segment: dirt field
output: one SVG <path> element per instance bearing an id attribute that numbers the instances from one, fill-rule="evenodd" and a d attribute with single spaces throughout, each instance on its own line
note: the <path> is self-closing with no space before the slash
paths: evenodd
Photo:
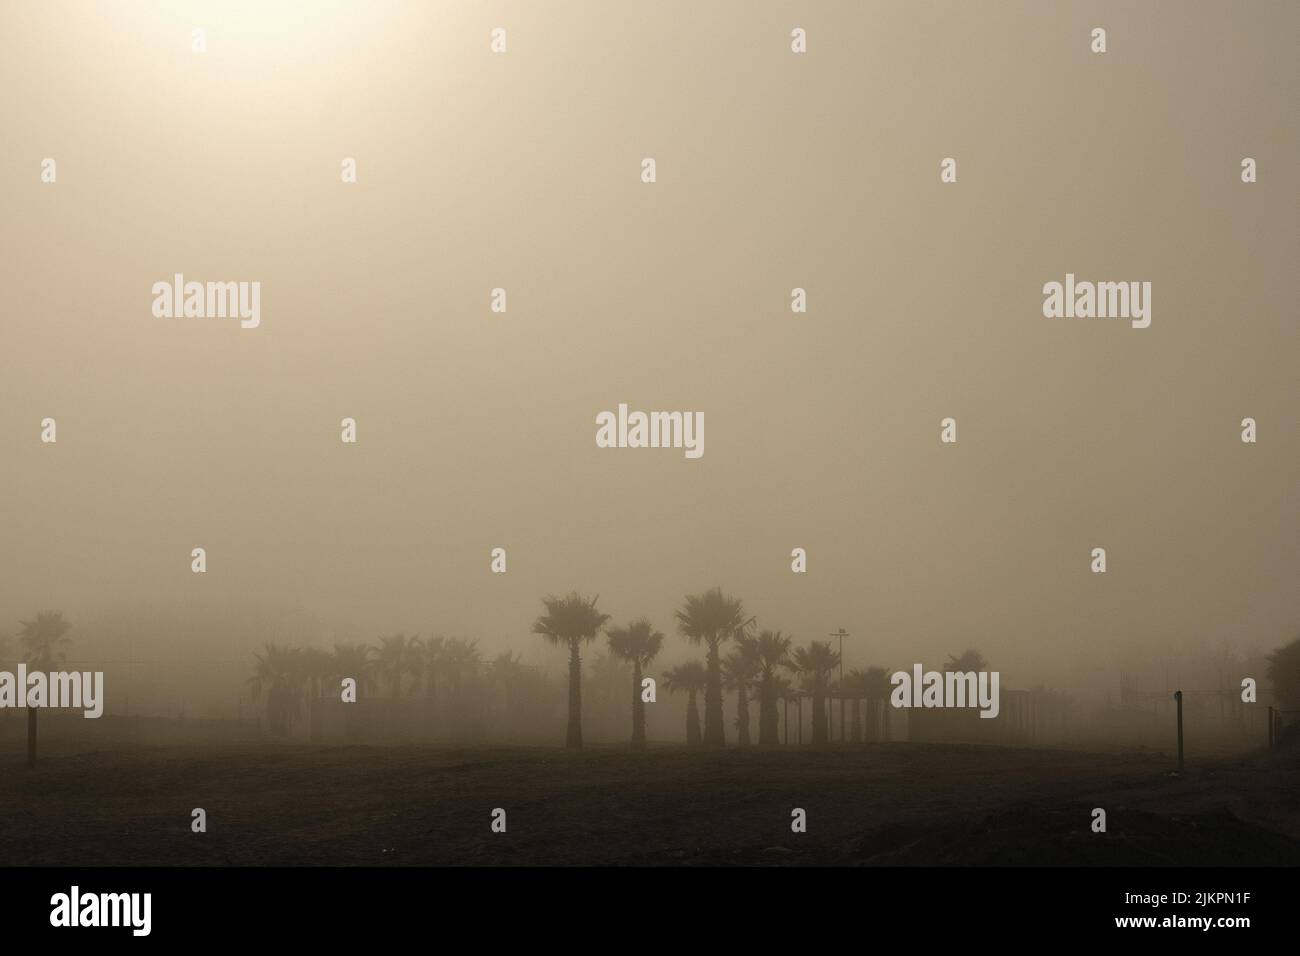
<path id="1" fill-rule="evenodd" d="M 1192 762 L 1184 780 L 1171 776 L 1169 756 L 1150 753 L 1096 753 L 897 743 L 773 752 L 655 749 L 640 755 L 607 748 L 576 755 L 545 749 L 442 750 L 220 743 L 159 747 L 131 746 L 81 754 L 55 745 L 34 771 L 23 766 L 20 742 L 8 738 L 0 753 L 0 865 L 380 864 L 883 865 L 909 864 L 1216 865 L 1300 863 L 1300 764 L 1294 751 Z M 1108 833 L 1090 832 L 1092 807 L 1107 809 Z M 507 833 L 490 832 L 491 812 L 496 806 L 507 810 Z M 190 832 L 191 809 L 207 810 L 207 833 Z M 807 810 L 807 833 L 791 833 L 791 810 Z"/>

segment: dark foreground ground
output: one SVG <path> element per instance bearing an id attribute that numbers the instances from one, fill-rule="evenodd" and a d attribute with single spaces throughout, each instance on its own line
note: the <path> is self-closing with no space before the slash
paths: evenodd
<path id="1" fill-rule="evenodd" d="M 817 750 L 708 752 L 664 747 L 641 755 L 608 748 L 575 755 L 556 750 L 499 748 L 479 750 L 231 744 L 123 748 L 91 753 L 51 752 L 34 771 L 23 766 L 21 749 L 7 743 L 0 753 L 0 865 L 427 864 L 907 865 L 926 864 L 1284 865 L 1300 863 L 1300 763 L 1294 750 L 1191 762 L 1183 780 L 1170 775 L 1170 758 L 1154 753 L 1097 753 L 897 743 Z M 208 833 L 191 833 L 191 809 L 207 810 Z M 791 809 L 807 810 L 807 833 L 791 833 Z M 1107 810 L 1108 833 L 1089 829 L 1094 806 Z M 506 809 L 508 832 L 490 832 L 491 812 Z"/>

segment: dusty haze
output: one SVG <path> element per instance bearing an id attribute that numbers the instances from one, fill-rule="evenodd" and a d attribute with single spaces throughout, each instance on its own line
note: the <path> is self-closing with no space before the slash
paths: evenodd
<path id="1" fill-rule="evenodd" d="M 581 589 L 618 623 L 643 614 L 669 635 L 663 663 L 690 656 L 671 619 L 684 594 L 720 584 L 768 626 L 807 640 L 847 627 L 846 665 L 907 666 L 975 645 L 1017 685 L 1102 686 L 1126 654 L 1159 663 L 1226 640 L 1246 652 L 1293 640 L 1300 625 L 1300 472 L 1296 317 L 1297 6 L 1287 3 L 1165 5 L 656 3 L 316 4 L 309 14 L 272 4 L 7 3 L 0 39 L 0 194 L 5 245 L 0 354 L 0 633 L 44 607 L 64 610 L 78 648 L 94 653 L 114 614 L 209 618 L 142 654 L 241 663 L 254 642 L 441 631 L 561 669 L 565 655 L 529 633 L 543 594 Z M 705 412 L 706 454 L 597 449 L 594 415 L 619 406 Z M 1070 272 L 1085 280 L 1151 280 L 1153 324 L 1043 318 L 1041 286 Z M 179 272 L 196 281 L 261 281 L 262 323 L 152 317 L 150 286 Z M 1109 53 L 1088 52 L 1090 27 L 1108 29 Z M 508 548 L 509 573 L 489 574 L 489 550 Z M 956 417 L 960 443 L 940 445 L 939 421 Z M 508 28 L 508 54 L 488 52 L 492 27 Z M 808 55 L 789 53 L 791 27 L 808 30 Z M 1107 548 L 1109 573 L 1089 574 L 1091 548 Z M 489 312 L 490 289 L 508 288 L 509 313 Z M 940 185 L 939 161 L 957 158 L 958 183 Z M 809 573 L 790 573 L 791 548 L 808 549 Z M 189 52 L 192 27 L 207 28 L 209 53 Z M 1238 440 L 1244 416 L 1259 421 L 1258 445 Z M 1259 183 L 1240 183 L 1242 157 L 1259 161 Z M 359 443 L 339 442 L 341 418 L 357 419 Z M 58 160 L 58 185 L 39 182 L 43 157 Z M 58 444 L 38 441 L 45 416 L 58 419 Z M 189 572 L 193 547 L 207 548 L 208 574 Z M 359 183 L 340 183 L 342 158 L 356 157 Z M 808 314 L 789 311 L 794 286 L 808 289 Z M 639 182 L 645 156 L 657 159 L 658 183 Z"/>

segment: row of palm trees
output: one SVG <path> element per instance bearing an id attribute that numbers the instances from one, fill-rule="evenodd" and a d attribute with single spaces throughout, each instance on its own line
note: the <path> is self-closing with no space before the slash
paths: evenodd
<path id="1" fill-rule="evenodd" d="M 477 641 L 437 635 L 425 637 L 400 633 L 380 638 L 375 646 L 359 642 L 335 643 L 331 652 L 313 647 L 294 647 L 269 642 L 255 656 L 254 674 L 249 680 L 253 702 L 265 701 L 271 732 L 286 734 L 302 715 L 303 703 L 318 700 L 335 693 L 344 677 L 354 679 L 361 694 L 386 692 L 390 698 L 416 697 L 435 702 L 442 694 L 458 700 L 468 681 L 477 677 L 481 665 L 487 663 L 496 679 L 513 683 L 525 666 L 508 650 L 486 663 L 477 649 Z"/>
<path id="2" fill-rule="evenodd" d="M 723 689 L 735 691 L 737 704 L 736 725 L 741 746 L 750 745 L 750 701 L 756 697 L 759 714 L 759 746 L 777 745 L 780 720 L 778 703 L 812 697 L 812 742 L 821 744 L 829 740 L 829 718 L 825 704 L 829 694 L 852 698 L 854 736 L 860 736 L 862 701 L 887 701 L 891 687 L 887 670 L 877 667 L 851 670 L 841 683 L 832 684 L 832 675 L 841 660 L 828 641 L 813 641 L 806 647 L 793 647 L 793 639 L 775 630 L 758 630 L 755 618 L 746 615 L 742 601 L 715 588 L 687 597 L 675 615 L 679 634 L 706 650 L 705 661 L 692 661 L 674 667 L 663 675 L 665 689 L 688 695 L 686 732 L 688 745 L 724 746 Z M 644 668 L 661 652 L 665 636 L 642 617 L 620 627 L 605 627 L 610 617 L 596 609 L 597 600 L 572 592 L 565 597 L 544 597 L 545 613 L 536 619 L 532 631 L 569 650 L 569 699 L 566 748 L 582 748 L 581 644 L 595 639 L 604 628 L 611 654 L 632 664 L 632 747 L 645 748 L 645 711 L 641 685 Z M 701 692 L 705 701 L 702 727 L 698 702 Z M 724 658 L 721 650 L 728 641 L 735 644 Z"/>

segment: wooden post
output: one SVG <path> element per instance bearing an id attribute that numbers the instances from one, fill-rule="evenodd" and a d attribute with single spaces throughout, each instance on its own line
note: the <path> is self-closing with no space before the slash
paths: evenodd
<path id="1" fill-rule="evenodd" d="M 1268 708 L 1268 744 L 1270 748 L 1275 747 L 1275 727 L 1274 708 L 1271 704 Z"/>
<path id="2" fill-rule="evenodd" d="M 1181 775 L 1184 769 L 1184 744 L 1183 721 L 1183 694 L 1181 690 L 1177 690 L 1174 695 L 1177 708 L 1177 732 L 1178 754 L 1178 773 Z"/>
<path id="3" fill-rule="evenodd" d="M 27 767 L 35 767 L 37 756 L 37 708 L 28 706 L 28 713 L 27 738 Z"/>

